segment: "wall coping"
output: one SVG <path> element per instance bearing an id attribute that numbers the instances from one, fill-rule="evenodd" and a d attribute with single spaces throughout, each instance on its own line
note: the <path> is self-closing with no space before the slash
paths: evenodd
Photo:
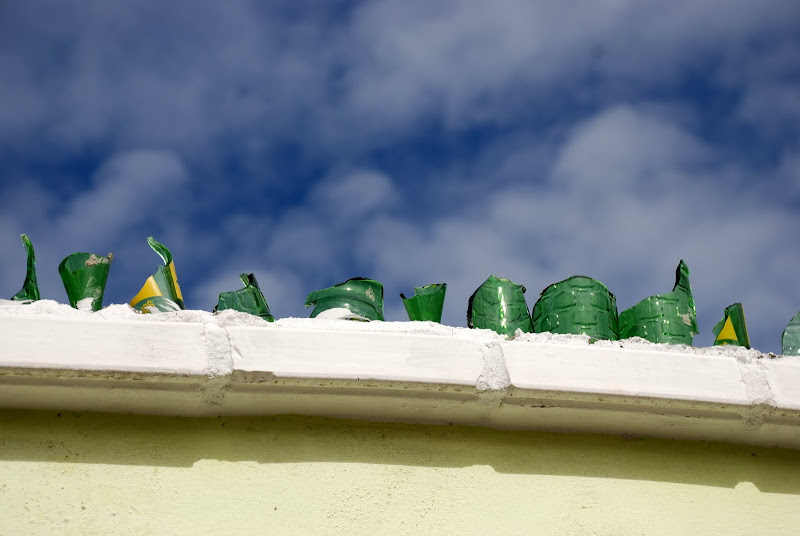
<path id="1" fill-rule="evenodd" d="M 189 416 L 295 414 L 417 423 L 478 425 L 506 429 L 615 434 L 628 436 L 720 441 L 800 449 L 800 357 L 767 355 L 741 348 L 693 348 L 652 344 L 638 339 L 590 343 L 586 337 L 523 333 L 510 342 L 488 330 L 471 330 L 424 322 L 361 322 L 290 318 L 271 323 L 232 310 L 214 314 L 198 311 L 141 315 L 124 305 L 114 305 L 95 313 L 84 313 L 47 300 L 23 306 L 0 300 L 0 407 Z"/>

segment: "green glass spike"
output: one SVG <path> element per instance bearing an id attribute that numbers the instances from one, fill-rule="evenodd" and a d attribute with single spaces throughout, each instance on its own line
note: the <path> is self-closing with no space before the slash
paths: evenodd
<path id="1" fill-rule="evenodd" d="M 400 294 L 404 306 L 410 320 L 415 321 L 431 321 L 440 323 L 443 309 L 443 305 L 447 286 L 446 283 L 428 285 L 421 287 L 415 287 L 415 294 L 410 298 L 406 298 L 404 294 Z"/>
<path id="2" fill-rule="evenodd" d="M 741 303 L 734 303 L 725 309 L 723 318 L 716 324 L 712 330 L 715 336 L 714 345 L 726 345 L 743 346 L 749 349 L 750 345 L 749 337 L 745 319 L 743 307 Z"/>
<path id="3" fill-rule="evenodd" d="M 619 317 L 620 333 L 620 338 L 640 337 L 654 343 L 684 344 L 692 345 L 694 335 L 698 333 L 698 328 L 696 318 L 696 311 L 689 280 L 689 268 L 682 259 L 676 270 L 676 282 L 671 292 L 648 297 L 621 313 Z"/>
<path id="4" fill-rule="evenodd" d="M 148 244 L 151 248 L 155 252 L 161 257 L 164 264 L 166 266 L 173 262 L 173 258 L 171 253 L 169 249 L 165 246 L 154 239 L 155 238 L 151 236 L 147 238 Z"/>
<path id="5" fill-rule="evenodd" d="M 512 336 L 518 328 L 523 332 L 532 332 L 531 321 L 524 295 L 526 288 L 509 280 L 491 275 L 469 298 L 467 314 L 467 324 L 469 328 L 490 329 L 501 335 Z"/>
<path id="6" fill-rule="evenodd" d="M 789 323 L 782 333 L 782 355 L 800 355 L 800 312 L 798 312 L 790 321 Z"/>
<path id="7" fill-rule="evenodd" d="M 603 283 L 585 276 L 574 276 L 549 286 L 542 291 L 533 309 L 532 318 L 535 333 L 548 332 L 563 334 L 588 334 L 592 339 L 615 340 L 619 339 L 619 328 L 616 301 L 615 297 Z"/>
<path id="8" fill-rule="evenodd" d="M 270 322 L 274 322 L 274 318 L 253 274 L 242 273 L 240 276 L 245 288 L 236 291 L 224 292 L 219 295 L 218 305 L 213 308 L 214 312 L 230 309 L 248 313 L 262 318 Z"/>
<path id="9" fill-rule="evenodd" d="M 338 310 L 345 309 L 350 312 L 348 318 L 360 320 L 384 321 L 383 306 L 383 285 L 377 281 L 361 277 L 357 277 L 324 289 L 311 292 L 307 297 L 305 307 L 314 306 L 310 317 L 314 318 L 321 315 L 326 318 L 330 314 L 336 314 Z"/>
<path id="10" fill-rule="evenodd" d="M 40 299 L 40 293 L 37 281 L 35 266 L 35 255 L 33 246 L 26 234 L 21 234 L 21 240 L 27 252 L 27 266 L 26 277 L 22 289 L 10 299 L 24 301 L 35 301 Z"/>
<path id="11" fill-rule="evenodd" d="M 167 247 L 156 241 L 152 236 L 147 238 L 148 245 L 162 258 L 165 265 L 158 268 L 154 274 L 148 278 L 139 292 L 129 303 L 132 307 L 145 313 L 178 311 L 185 308 L 181 290 L 179 285 L 172 255 Z"/>
<path id="12" fill-rule="evenodd" d="M 61 261 L 58 270 L 66 290 L 68 297 L 71 306 L 80 310 L 97 311 L 101 309 L 103 297 L 113 255 L 111 253 L 105 257 L 82 252 L 72 254 Z"/>

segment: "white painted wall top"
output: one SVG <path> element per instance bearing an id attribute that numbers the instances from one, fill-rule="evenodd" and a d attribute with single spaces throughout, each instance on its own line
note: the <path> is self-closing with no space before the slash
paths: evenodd
<path id="1" fill-rule="evenodd" d="M 96 313 L 85 313 L 48 300 L 25 305 L 0 300 L 0 407 L 177 415 L 298 414 L 409 422 L 470 424 L 500 428 L 602 433 L 726 441 L 800 448 L 800 358 L 767 356 L 741 348 L 692 348 L 650 344 L 641 340 L 588 342 L 586 337 L 525 333 L 510 342 L 488 330 L 471 330 L 423 322 L 358 322 L 312 319 L 283 319 L 271 324 L 252 316 L 230 311 L 214 314 L 198 311 L 140 315 L 125 305 L 114 305 Z"/>

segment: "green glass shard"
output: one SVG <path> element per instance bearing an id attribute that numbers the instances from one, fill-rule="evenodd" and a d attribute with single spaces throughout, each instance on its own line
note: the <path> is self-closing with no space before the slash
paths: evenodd
<path id="1" fill-rule="evenodd" d="M 533 309 L 532 316 L 534 332 L 549 332 L 561 334 L 588 334 L 592 339 L 615 340 L 619 339 L 619 323 L 615 297 L 603 283 L 585 276 L 574 276 L 549 286 L 542 291 Z"/>
<path id="2" fill-rule="evenodd" d="M 428 285 L 421 287 L 415 287 L 415 294 L 410 298 L 406 298 L 404 294 L 400 294 L 404 306 L 407 312 L 409 319 L 413 321 L 431 321 L 440 323 L 443 309 L 443 305 L 447 286 L 446 283 Z"/>
<path id="3" fill-rule="evenodd" d="M 26 277 L 22 289 L 10 299 L 24 301 L 35 301 L 40 299 L 40 293 L 37 281 L 35 266 L 35 255 L 33 246 L 26 234 L 21 234 L 21 240 L 27 252 L 27 266 Z"/>
<path id="4" fill-rule="evenodd" d="M 213 308 L 214 312 L 231 309 L 252 314 L 270 322 L 274 322 L 274 318 L 256 280 L 254 274 L 241 273 L 240 276 L 245 288 L 236 291 L 224 292 L 219 295 L 218 305 Z"/>
<path id="5" fill-rule="evenodd" d="M 714 345 L 726 345 L 743 346 L 749 349 L 750 345 L 749 337 L 745 319 L 743 307 L 741 303 L 734 303 L 725 309 L 723 318 L 716 324 L 712 330 L 715 336 Z"/>
<path id="6" fill-rule="evenodd" d="M 66 290 L 68 297 L 71 306 L 80 310 L 97 311 L 101 309 L 104 292 L 113 255 L 111 253 L 105 257 L 82 252 L 72 254 L 61 261 L 58 270 Z"/>
<path id="7" fill-rule="evenodd" d="M 154 274 L 148 278 L 139 292 L 129 303 L 132 307 L 145 313 L 178 311 L 185 308 L 181 290 L 178 281 L 174 263 L 171 252 L 162 244 L 158 242 L 151 236 L 147 238 L 148 245 L 162 258 L 165 265 L 158 268 Z"/>
<path id="8" fill-rule="evenodd" d="M 151 236 L 147 238 L 148 245 L 159 255 L 166 266 L 173 262 L 173 258 L 171 253 L 169 249 L 165 246 L 154 239 L 155 238 Z"/>
<path id="9" fill-rule="evenodd" d="M 310 316 L 312 319 L 327 311 L 331 311 L 335 309 L 347 309 L 353 316 L 351 318 L 363 320 L 384 320 L 383 307 L 383 285 L 377 281 L 361 277 L 357 277 L 324 289 L 311 292 L 307 297 L 305 307 L 315 306 Z"/>
<path id="10" fill-rule="evenodd" d="M 676 281 L 672 292 L 651 296 L 619 314 L 620 338 L 640 337 L 655 343 L 683 344 L 692 345 L 694 335 L 698 333 L 695 305 L 689 280 L 689 268 L 682 259 L 676 270 Z"/>
<path id="11" fill-rule="evenodd" d="M 532 332 L 531 321 L 524 295 L 526 288 L 509 280 L 491 275 L 469 298 L 467 314 L 467 324 L 469 328 L 490 329 L 501 335 L 512 336 L 518 328 L 523 332 Z"/>
<path id="12" fill-rule="evenodd" d="M 800 312 L 798 312 L 790 321 L 789 323 L 782 333 L 782 355 L 800 355 Z"/>

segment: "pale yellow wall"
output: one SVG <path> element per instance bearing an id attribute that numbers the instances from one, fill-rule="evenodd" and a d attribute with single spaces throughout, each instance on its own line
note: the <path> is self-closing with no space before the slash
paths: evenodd
<path id="1" fill-rule="evenodd" d="M 173 418 L 63 412 L 0 411 L 0 534 L 548 534 L 800 534 L 800 452 L 711 443 L 561 434 L 498 431 L 478 428 L 373 423 L 290 416 L 274 418 Z"/>

